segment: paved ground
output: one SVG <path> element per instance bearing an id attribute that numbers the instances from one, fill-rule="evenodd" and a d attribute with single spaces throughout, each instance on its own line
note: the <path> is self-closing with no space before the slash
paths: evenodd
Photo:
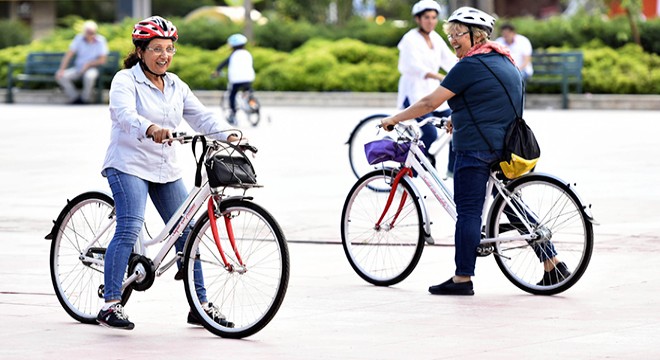
<path id="1" fill-rule="evenodd" d="M 88 189 L 108 189 L 99 172 L 109 134 L 108 109 L 103 106 L 72 107 L 62 106 L 0 105 L 3 135 L 0 144 L 0 294 L 0 359 L 80 358 L 123 359 L 143 357 L 170 358 L 336 359 L 557 358 L 608 358 L 647 359 L 660 357 L 660 242 L 660 144 L 656 130 L 660 112 L 594 111 L 527 111 L 526 117 L 537 133 L 544 152 L 538 171 L 548 171 L 575 183 L 584 201 L 593 204 L 593 213 L 601 225 L 595 228 L 596 244 L 590 268 L 575 287 L 558 296 L 542 297 L 525 294 L 506 281 L 491 258 L 479 259 L 475 282 L 476 296 L 468 298 L 434 297 L 425 292 L 428 286 L 445 280 L 453 271 L 452 225 L 437 207 L 429 207 L 434 220 L 433 235 L 442 246 L 427 247 L 419 266 L 407 280 L 392 288 L 376 288 L 360 280 L 347 263 L 339 242 L 339 220 L 344 197 L 355 180 L 349 170 L 345 142 L 356 120 L 371 113 L 392 110 L 371 108 L 267 108 L 272 121 L 245 131 L 261 151 L 255 161 L 263 189 L 252 191 L 256 201 L 270 210 L 280 222 L 290 242 L 292 273 L 288 294 L 278 315 L 263 331 L 245 340 L 226 340 L 185 324 L 187 306 L 182 288 L 168 273 L 147 292 L 134 294 L 126 308 L 137 328 L 132 332 L 114 331 L 96 326 L 78 324 L 63 311 L 53 293 L 49 275 L 49 242 L 43 239 L 66 199 Z M 188 170 L 187 181 L 192 182 L 193 159 L 188 148 L 181 148 L 181 161 Z"/>

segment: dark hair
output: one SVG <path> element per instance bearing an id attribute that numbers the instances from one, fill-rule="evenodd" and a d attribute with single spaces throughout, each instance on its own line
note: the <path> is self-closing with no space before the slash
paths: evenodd
<path id="1" fill-rule="evenodd" d="M 515 26 L 513 24 L 509 23 L 505 23 L 500 27 L 500 31 L 507 30 L 514 32 L 516 31 Z"/>
<path id="2" fill-rule="evenodd" d="M 138 48 L 144 51 L 152 39 L 148 40 L 138 40 L 134 41 L 135 48 L 127 55 L 123 62 L 124 68 L 127 69 L 131 68 L 135 65 L 139 63 L 140 59 L 137 53 Z"/>

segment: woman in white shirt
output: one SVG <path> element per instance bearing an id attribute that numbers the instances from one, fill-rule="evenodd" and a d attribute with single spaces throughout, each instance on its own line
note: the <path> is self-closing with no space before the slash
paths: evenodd
<path id="1" fill-rule="evenodd" d="M 432 0 L 422 0 L 413 5 L 412 12 L 418 27 L 409 31 L 403 36 L 398 45 L 399 53 L 399 60 L 398 69 L 401 74 L 399 81 L 397 104 L 400 109 L 406 108 L 438 88 L 444 76 L 437 71 L 441 68 L 447 73 L 457 61 L 456 57 L 442 38 L 435 30 L 441 10 L 439 4 Z M 437 130 L 431 123 L 422 127 L 422 135 L 421 139 L 427 150 L 437 138 Z M 436 116 L 449 116 L 452 112 L 445 101 L 436 111 Z M 453 153 L 450 153 L 448 173 L 453 172 Z M 431 162 L 436 161 L 430 156 Z M 428 114 L 423 117 L 432 115 Z"/>
<path id="2" fill-rule="evenodd" d="M 134 326 L 125 314 L 121 303 L 121 286 L 131 252 L 143 225 L 147 196 L 151 198 L 162 219 L 167 222 L 187 197 L 188 192 L 181 178 L 181 170 L 176 163 L 176 149 L 168 143 L 174 129 L 185 119 L 196 132 L 212 135 L 219 140 L 238 141 L 237 135 L 227 135 L 221 121 L 203 106 L 187 85 L 175 75 L 167 72 L 176 51 L 174 43 L 178 38 L 177 29 L 171 22 L 156 15 L 138 22 L 134 27 L 132 37 L 135 48 L 124 61 L 124 70 L 119 71 L 112 80 L 110 92 L 111 138 L 102 170 L 110 185 L 115 203 L 116 217 L 116 231 L 105 253 L 104 290 L 105 304 L 97 316 L 97 322 L 104 326 L 131 330 Z M 211 304 L 207 303 L 204 285 L 201 280 L 196 280 L 197 294 L 206 305 L 207 311 L 216 321 L 231 325 Z M 190 229 L 188 227 L 176 244 L 177 251 L 181 251 Z M 187 319 L 189 323 L 200 324 L 190 312 Z M 195 262 L 195 269 L 201 271 L 201 265 Z"/>

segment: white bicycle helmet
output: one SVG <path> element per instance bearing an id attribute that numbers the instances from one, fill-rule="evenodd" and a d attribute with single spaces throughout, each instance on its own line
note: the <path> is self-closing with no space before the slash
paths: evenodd
<path id="1" fill-rule="evenodd" d="M 133 42 L 135 43 L 141 41 L 150 40 L 154 38 L 168 38 L 177 41 L 178 37 L 177 29 L 173 24 L 173 23 L 159 16 L 152 16 L 141 21 L 135 24 L 132 35 Z"/>
<path id="2" fill-rule="evenodd" d="M 412 16 L 416 16 L 428 10 L 435 10 L 437 14 L 441 14 L 441 9 L 439 4 L 436 1 L 432 0 L 421 0 L 419 1 L 413 5 L 412 10 Z"/>
<path id="3" fill-rule="evenodd" d="M 489 33 L 487 34 L 491 34 L 493 30 L 495 22 L 495 18 L 492 16 L 480 10 L 470 7 L 461 7 L 453 12 L 447 21 L 450 22 L 459 22 L 468 25 L 473 25 L 481 27 Z"/>
<path id="4" fill-rule="evenodd" d="M 228 38 L 227 43 L 233 48 L 245 45 L 248 41 L 247 37 L 241 34 L 233 34 Z"/>

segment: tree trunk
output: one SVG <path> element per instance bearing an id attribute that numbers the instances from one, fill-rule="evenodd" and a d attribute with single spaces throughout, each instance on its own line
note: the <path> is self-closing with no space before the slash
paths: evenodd
<path id="1" fill-rule="evenodd" d="M 630 10 L 626 9 L 626 15 L 628 18 L 630 24 L 632 37 L 635 43 L 641 46 L 641 40 L 639 31 L 637 23 L 636 14 L 631 14 Z"/>

